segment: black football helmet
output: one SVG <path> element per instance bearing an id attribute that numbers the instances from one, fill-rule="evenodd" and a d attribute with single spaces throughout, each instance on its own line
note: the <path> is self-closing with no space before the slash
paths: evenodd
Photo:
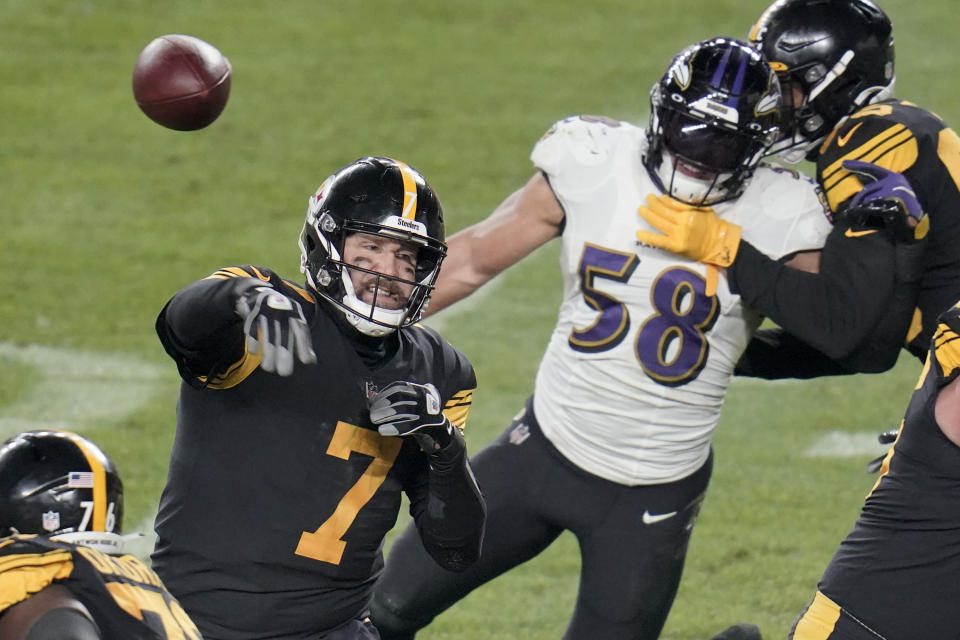
<path id="1" fill-rule="evenodd" d="M 364 157 L 339 170 L 324 181 L 309 201 L 305 223 L 300 237 L 301 267 L 309 285 L 344 312 L 348 321 L 365 335 L 382 336 L 417 321 L 425 308 L 446 250 L 442 207 L 434 191 L 418 171 L 399 161 L 381 157 Z M 367 271 L 377 276 L 374 304 L 365 303 L 357 294 L 343 259 L 344 240 L 353 233 L 379 235 L 414 244 L 418 249 L 414 282 L 375 272 Z M 399 309 L 386 309 L 375 304 L 376 295 L 381 289 L 381 282 L 388 279 L 411 285 L 413 290 L 405 305 Z"/>
<path id="2" fill-rule="evenodd" d="M 837 124 L 862 106 L 892 97 L 894 82 L 894 44 L 891 21 L 872 0 L 777 0 L 766 9 L 751 30 L 750 38 L 778 74 L 784 96 L 784 117 L 782 138 L 770 148 L 788 162 L 796 162 L 806 157 L 814 161 L 820 143 Z"/>
<path id="3" fill-rule="evenodd" d="M 121 480 L 112 461 L 100 448 L 88 439 L 71 432 L 54 430 L 35 430 L 22 433 L 7 440 L 0 448 L 0 536 L 17 533 L 47 535 L 71 542 L 114 549 L 115 543 L 97 544 L 122 531 L 123 491 Z"/>
<path id="4" fill-rule="evenodd" d="M 651 114 L 646 133 L 648 144 L 642 160 L 651 177 L 664 193 L 689 204 L 708 205 L 733 199 L 740 195 L 770 145 L 777 139 L 781 97 L 777 76 L 748 43 L 728 38 L 715 38 L 689 46 L 676 56 L 661 79 L 653 86 L 650 96 Z"/>

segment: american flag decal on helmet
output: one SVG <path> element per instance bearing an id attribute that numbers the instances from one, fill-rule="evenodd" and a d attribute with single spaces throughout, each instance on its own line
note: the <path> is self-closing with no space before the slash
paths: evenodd
<path id="1" fill-rule="evenodd" d="M 75 488 L 93 488 L 95 485 L 94 473 L 89 471 L 74 471 L 69 473 L 68 478 L 68 487 Z"/>

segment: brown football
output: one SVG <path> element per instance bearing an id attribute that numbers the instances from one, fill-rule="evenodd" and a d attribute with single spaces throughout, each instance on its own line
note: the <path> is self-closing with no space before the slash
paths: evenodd
<path id="1" fill-rule="evenodd" d="M 139 55 L 134 68 L 132 88 L 135 99 L 139 107 L 150 119 L 168 128 L 181 131 L 202 129 L 215 121 L 225 108 L 229 96 L 231 81 L 231 66 L 229 60 L 209 43 L 188 35 L 170 34 L 158 37 L 148 44 Z"/>

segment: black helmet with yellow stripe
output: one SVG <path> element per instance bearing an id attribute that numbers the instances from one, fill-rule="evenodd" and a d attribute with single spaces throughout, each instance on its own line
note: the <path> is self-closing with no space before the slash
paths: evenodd
<path id="1" fill-rule="evenodd" d="M 123 504 L 122 482 L 112 461 L 99 447 L 88 439 L 72 432 L 55 430 L 35 430 L 22 433 L 7 440 L 0 448 L 0 536 L 18 533 L 45 535 L 83 544 L 87 543 L 86 537 L 97 538 L 105 534 L 119 534 L 122 526 Z"/>
<path id="2" fill-rule="evenodd" d="M 435 193 L 419 171 L 400 161 L 382 157 L 364 157 L 339 170 L 325 180 L 309 200 L 305 223 L 300 236 L 301 269 L 311 287 L 341 310 L 352 325 L 367 336 L 382 336 L 417 321 L 423 312 L 446 252 L 442 207 Z M 347 236 L 360 233 L 389 238 L 409 245 L 417 252 L 413 277 L 408 279 L 345 265 L 344 246 Z M 364 302 L 355 290 L 349 273 L 351 269 L 373 274 L 378 292 L 385 292 L 398 282 L 413 290 L 401 308 L 386 308 L 377 304 L 377 291 L 371 303 Z"/>

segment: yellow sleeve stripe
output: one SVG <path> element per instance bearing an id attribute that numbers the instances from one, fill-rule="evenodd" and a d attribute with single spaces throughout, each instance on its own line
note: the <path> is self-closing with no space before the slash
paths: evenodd
<path id="1" fill-rule="evenodd" d="M 443 412 L 453 425 L 462 430 L 465 428 L 467 417 L 472 404 L 473 389 L 459 391 L 445 404 Z"/>
<path id="2" fill-rule="evenodd" d="M 795 626 L 793 637 L 796 640 L 827 640 L 833 632 L 840 617 L 841 611 L 839 606 L 817 590 L 813 601 L 803 613 Z"/>
<path id="3" fill-rule="evenodd" d="M 292 283 L 288 281 L 285 281 L 288 286 L 304 299 L 311 303 L 315 303 L 315 299 L 311 293 L 307 290 Z"/>
<path id="4" fill-rule="evenodd" d="M 231 267 L 218 270 L 205 279 L 225 279 L 235 277 L 253 277 L 248 272 L 236 267 Z"/>
<path id="5" fill-rule="evenodd" d="M 944 377 L 950 377 L 960 365 L 960 337 L 950 327 L 945 324 L 940 324 L 934 337 L 934 353 L 939 364 Z"/>
<path id="6" fill-rule="evenodd" d="M 862 189 L 863 185 L 856 176 L 842 167 L 842 161 L 852 159 L 875 163 L 893 171 L 902 172 L 910 168 L 915 162 L 918 156 L 918 147 L 917 142 L 911 131 L 902 125 L 895 125 L 878 135 L 859 147 L 842 156 L 823 171 L 822 176 L 824 189 L 827 194 L 830 206 L 835 210 L 837 206 Z"/>
<path id="7" fill-rule="evenodd" d="M 234 277 L 255 277 L 263 281 L 268 282 L 270 278 L 252 266 L 250 272 L 238 267 L 229 267 L 218 270 L 206 278 L 204 279 L 226 279 Z"/>
<path id="8" fill-rule="evenodd" d="M 207 388 L 220 390 L 232 388 L 240 383 L 248 377 L 262 362 L 262 352 L 254 354 L 250 354 L 245 345 L 244 356 L 230 367 L 226 372 L 210 380 L 205 376 L 199 376 L 198 380 L 206 385 Z"/>
<path id="9" fill-rule="evenodd" d="M 841 167 L 844 160 L 854 159 L 869 162 L 874 162 L 891 149 L 896 147 L 913 138 L 913 134 L 903 124 L 895 124 L 844 155 L 823 170 L 824 187 L 829 188 L 837 180 L 837 174 L 843 174 L 847 171 Z M 907 167 L 893 167 L 883 163 L 886 167 L 892 170 L 901 170 Z"/>
<path id="10" fill-rule="evenodd" d="M 57 550 L 41 554 L 19 554 L 0 558 L 0 612 L 20 602 L 49 585 L 55 580 L 64 579 L 70 576 L 73 570 L 73 564 L 70 552 L 66 550 Z"/>

